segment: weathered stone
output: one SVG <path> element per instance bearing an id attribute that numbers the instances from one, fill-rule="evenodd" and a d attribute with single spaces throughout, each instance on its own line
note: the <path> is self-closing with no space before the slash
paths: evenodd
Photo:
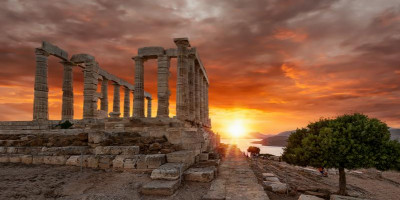
<path id="1" fill-rule="evenodd" d="M 209 154 L 207 153 L 203 153 L 199 154 L 199 160 L 202 161 L 207 161 L 209 158 Z"/>
<path id="2" fill-rule="evenodd" d="M 32 159 L 33 161 L 32 155 L 22 155 L 21 158 L 21 162 L 24 164 L 32 164 Z"/>
<path id="3" fill-rule="evenodd" d="M 44 156 L 33 156 L 32 160 L 32 164 L 44 164 Z"/>
<path id="4" fill-rule="evenodd" d="M 17 163 L 21 162 L 21 158 L 20 155 L 14 154 L 10 155 L 9 156 L 9 162 L 13 163 Z"/>
<path id="5" fill-rule="evenodd" d="M 124 161 L 126 158 L 126 156 L 116 156 L 112 162 L 112 165 L 114 169 L 123 169 L 124 167 Z"/>
<path id="6" fill-rule="evenodd" d="M 7 147 L 0 146 L 0 154 L 6 153 L 7 151 Z"/>
<path id="7" fill-rule="evenodd" d="M 280 180 L 276 177 L 264 177 L 265 182 L 266 181 L 273 182 L 278 182 L 279 184 Z"/>
<path id="8" fill-rule="evenodd" d="M 151 174 L 151 178 L 153 179 L 164 180 L 175 180 L 179 179 L 180 175 L 182 175 L 182 174 L 184 170 L 184 164 L 180 163 L 167 163 L 162 165 L 158 168 L 153 170 Z"/>
<path id="9" fill-rule="evenodd" d="M 9 156 L 6 154 L 1 154 L 0 157 L 0 163 L 8 163 L 9 161 Z"/>
<path id="10" fill-rule="evenodd" d="M 170 181 L 164 180 L 153 180 L 142 186 L 141 193 L 147 195 L 164 195 L 166 196 L 174 194 L 175 191 L 179 188 L 180 182 L 179 180 L 168 180 Z"/>
<path id="11" fill-rule="evenodd" d="M 55 165 L 64 165 L 68 159 L 70 157 L 68 156 L 43 156 L 43 162 L 44 164 Z"/>
<path id="12" fill-rule="evenodd" d="M 126 158 L 124 161 L 123 168 L 126 169 L 134 169 L 136 168 L 136 164 L 137 160 L 132 158 Z"/>
<path id="13" fill-rule="evenodd" d="M 267 190 L 277 193 L 282 193 L 282 194 L 287 192 L 287 188 L 288 189 L 286 184 L 274 182 L 266 181 L 263 182 Z"/>
<path id="14" fill-rule="evenodd" d="M 159 47 L 155 46 L 156 47 L 147 47 L 139 48 L 138 51 L 138 55 L 147 58 L 157 58 L 157 56 L 165 54 L 164 53 L 164 49 L 163 47 Z"/>
<path id="15" fill-rule="evenodd" d="M 70 156 L 66 162 L 66 165 L 79 166 L 80 164 L 80 156 Z"/>
<path id="16" fill-rule="evenodd" d="M 335 195 L 331 195 L 330 198 L 330 200 L 365 200 L 367 199 L 352 197 L 347 196 Z"/>
<path id="17" fill-rule="evenodd" d="M 146 155 L 137 155 L 136 157 L 135 155 L 136 161 L 136 169 L 146 169 L 148 168 L 148 164 L 146 160 Z"/>
<path id="18" fill-rule="evenodd" d="M 107 169 L 111 168 L 113 159 L 113 156 L 101 156 L 98 160 L 98 165 L 100 169 Z"/>
<path id="19" fill-rule="evenodd" d="M 192 151 L 184 150 L 186 151 L 178 151 L 170 153 L 166 155 L 167 157 L 167 162 L 172 163 L 184 163 L 185 165 L 185 169 L 186 169 L 193 164 L 194 164 L 195 160 L 194 152 Z"/>
<path id="20" fill-rule="evenodd" d="M 146 161 L 148 170 L 149 169 L 155 169 L 162 165 L 166 162 L 166 158 L 165 154 L 155 154 L 151 155 L 146 155 Z"/>
<path id="21" fill-rule="evenodd" d="M 311 195 L 307 195 L 301 194 L 298 199 L 299 200 L 322 200 L 324 199 Z"/>
<path id="22" fill-rule="evenodd" d="M 149 150 L 153 151 L 157 151 L 161 149 L 162 147 L 159 143 L 155 142 L 157 143 L 154 143 L 149 146 Z"/>
<path id="23" fill-rule="evenodd" d="M 203 182 L 209 182 L 213 180 L 215 176 L 215 167 L 209 167 L 205 168 L 190 168 L 184 172 L 184 177 L 186 181 Z"/>

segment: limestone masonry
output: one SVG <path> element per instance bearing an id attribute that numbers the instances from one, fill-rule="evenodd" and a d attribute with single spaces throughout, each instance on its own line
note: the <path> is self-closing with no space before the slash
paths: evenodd
<path id="1" fill-rule="evenodd" d="M 174 38 L 177 48 L 149 47 L 138 48 L 138 55 L 132 57 L 134 64 L 134 85 L 102 69 L 94 57 L 88 54 L 76 54 L 69 57 L 67 51 L 47 42 L 43 42 L 41 47 L 35 49 L 36 61 L 36 68 L 34 88 L 33 121 L 0 121 L 0 162 L 19 162 L 27 164 L 71 165 L 84 167 L 149 173 L 154 181 L 143 186 L 143 194 L 171 195 L 178 188 L 182 180 L 210 182 L 216 175 L 219 161 L 215 149 L 219 143 L 219 137 L 212 132 L 209 111 L 208 92 L 209 80 L 196 48 L 192 48 L 187 38 Z M 60 59 L 63 67 L 62 104 L 62 120 L 49 120 L 48 85 L 48 56 L 54 56 Z M 152 95 L 144 90 L 144 66 L 148 59 L 157 59 L 158 64 L 157 81 L 157 108 L 152 108 Z M 81 68 L 84 76 L 83 99 L 83 119 L 74 119 L 73 70 L 77 67 Z M 176 116 L 170 117 L 169 103 L 171 92 L 169 88 L 170 60 L 177 58 Z M 109 108 L 108 89 L 110 83 L 113 87 L 112 112 L 108 113 Z M 122 111 L 120 106 L 121 88 L 123 92 L 123 102 Z M 133 92 L 133 108 L 130 108 L 130 96 Z M 152 109 L 157 109 L 157 116 L 151 116 Z M 68 122 L 73 124 L 68 128 Z"/>

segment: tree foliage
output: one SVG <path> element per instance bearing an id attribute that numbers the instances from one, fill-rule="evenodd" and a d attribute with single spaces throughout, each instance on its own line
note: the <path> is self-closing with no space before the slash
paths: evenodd
<path id="1" fill-rule="evenodd" d="M 400 170 L 400 143 L 396 141 L 390 141 L 390 135 L 389 128 L 386 124 L 375 118 L 369 118 L 365 115 L 357 113 L 350 115 L 344 115 L 340 116 L 335 119 L 320 119 L 318 122 L 310 123 L 306 128 L 298 129 L 288 137 L 288 144 L 282 156 L 283 160 L 290 164 L 305 166 L 336 168 L 340 170 L 349 169 L 368 168 L 373 167 L 382 170 L 395 169 Z"/>
<path id="2" fill-rule="evenodd" d="M 261 153 L 260 152 L 260 148 L 253 146 L 249 146 L 247 150 L 247 152 L 251 153 L 252 155 L 257 154 Z"/>

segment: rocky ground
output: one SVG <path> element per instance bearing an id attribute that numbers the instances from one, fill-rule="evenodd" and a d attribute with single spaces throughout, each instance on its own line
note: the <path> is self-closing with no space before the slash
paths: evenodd
<path id="1" fill-rule="evenodd" d="M 98 200 L 105 199 L 139 199 L 148 200 L 153 199 L 188 200 L 195 200 L 200 199 L 207 192 L 210 187 L 211 183 L 203 183 L 187 182 L 173 195 L 169 197 L 142 196 L 139 192 L 141 186 L 151 180 L 148 174 L 136 174 L 128 172 L 107 172 L 103 170 L 97 170 L 84 168 L 81 173 L 80 167 L 66 166 L 34 165 L 12 164 L 2 164 L 0 166 L 0 199 L 83 199 L 87 200 L 94 199 Z"/>
<path id="2" fill-rule="evenodd" d="M 253 171 L 254 171 L 260 183 L 262 182 L 262 173 L 268 172 L 272 172 L 279 178 L 281 182 L 288 182 L 292 191 L 291 194 L 276 194 L 269 192 L 267 192 L 271 200 L 297 200 L 300 193 L 316 192 L 322 194 L 328 195 L 334 193 L 338 190 L 338 182 L 339 176 L 337 172 L 330 169 L 328 177 L 323 177 L 314 169 L 306 169 L 289 165 L 283 162 L 259 159 L 251 161 Z M 396 172 L 390 171 L 381 173 L 373 169 L 364 169 L 360 170 L 346 172 L 348 193 L 352 196 L 356 196 L 370 199 L 383 200 L 396 200 L 400 198 L 400 172 Z"/>

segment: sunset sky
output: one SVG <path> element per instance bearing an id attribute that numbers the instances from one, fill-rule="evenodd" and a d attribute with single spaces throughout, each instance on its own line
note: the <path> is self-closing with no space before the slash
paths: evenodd
<path id="1" fill-rule="evenodd" d="M 396 0 L 260 0 L 249 1 L 219 0 L 119 1 L 86 1 L 82 0 L 62 1 L 9 1 L 0 1 L 0 120 L 32 120 L 33 89 L 35 66 L 34 48 L 40 47 L 41 41 L 46 40 L 68 51 L 70 56 L 77 53 L 86 53 L 94 55 L 102 68 L 132 83 L 134 76 L 134 61 L 130 58 L 137 54 L 137 48 L 148 46 L 175 47 L 173 37 L 188 37 L 192 45 L 196 47 L 207 70 L 210 81 L 210 114 L 214 131 L 226 134 L 233 123 L 242 123 L 247 132 L 276 133 L 301 127 L 322 117 L 328 117 L 351 112 L 361 112 L 380 119 L 394 127 L 400 127 L 400 2 Z M 57 58 L 49 57 L 50 119 L 61 119 L 62 73 L 63 69 Z M 145 62 L 145 88 L 156 100 L 156 59 Z M 79 69 L 74 69 L 75 117 L 82 118 L 82 74 Z M 171 111 L 175 113 L 176 62 L 174 58 L 171 64 Z M 112 87 L 110 87 L 109 108 L 112 109 Z"/>

